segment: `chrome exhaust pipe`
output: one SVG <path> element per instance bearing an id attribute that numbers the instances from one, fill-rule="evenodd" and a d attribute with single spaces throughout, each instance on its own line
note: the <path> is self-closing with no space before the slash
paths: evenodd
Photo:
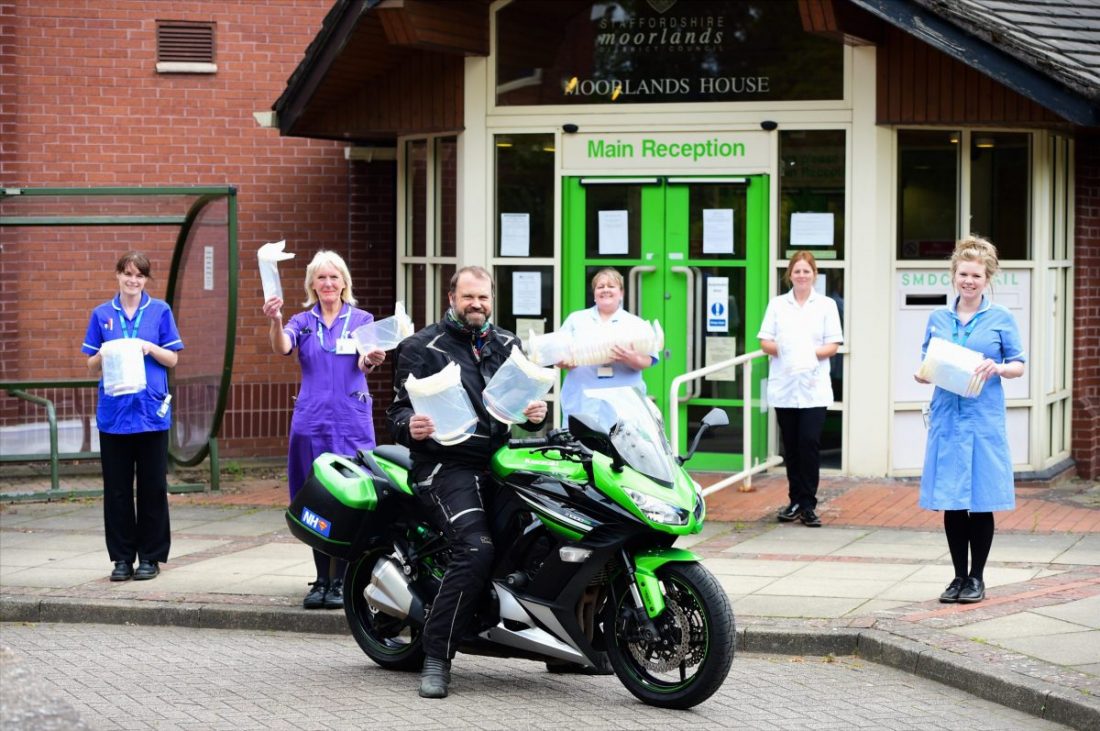
<path id="1" fill-rule="evenodd" d="M 409 620 L 414 623 L 424 624 L 424 606 L 420 598 L 414 593 L 413 588 L 399 563 L 391 557 L 385 557 L 378 560 L 372 571 L 370 582 L 364 592 L 370 608 L 375 611 L 379 611 L 402 620 Z"/>

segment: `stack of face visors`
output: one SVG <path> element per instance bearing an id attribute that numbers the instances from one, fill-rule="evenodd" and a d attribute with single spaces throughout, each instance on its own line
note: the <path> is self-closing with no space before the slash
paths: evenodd
<path id="1" fill-rule="evenodd" d="M 984 379 L 974 373 L 976 369 L 984 359 L 983 354 L 942 338 L 932 337 L 929 343 L 925 357 L 917 374 L 921 378 L 943 389 L 966 398 L 973 398 L 979 395 L 985 383 Z"/>

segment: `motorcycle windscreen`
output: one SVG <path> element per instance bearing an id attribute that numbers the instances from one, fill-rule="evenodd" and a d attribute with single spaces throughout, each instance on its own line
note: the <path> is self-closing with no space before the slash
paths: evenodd
<path id="1" fill-rule="evenodd" d="M 673 466 L 674 459 L 670 445 L 653 411 L 642 394 L 631 386 L 597 389 L 584 390 L 585 404 L 580 413 L 587 416 L 607 434 L 614 448 L 625 463 L 636 471 L 664 484 L 671 484 L 674 480 Z"/>

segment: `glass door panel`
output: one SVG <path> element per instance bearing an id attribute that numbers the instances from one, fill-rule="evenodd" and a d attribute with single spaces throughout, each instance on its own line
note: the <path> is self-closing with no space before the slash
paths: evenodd
<path id="1" fill-rule="evenodd" d="M 668 421 L 672 408 L 680 409 L 681 451 L 687 450 L 687 435 L 695 433 L 703 416 L 714 406 L 725 408 L 732 424 L 709 437 L 691 464 L 694 469 L 739 470 L 742 446 L 741 409 L 743 394 L 740 369 L 717 373 L 683 386 L 678 404 L 667 403 L 672 380 L 679 375 L 757 349 L 756 334 L 767 302 L 767 177 L 755 176 L 744 178 L 568 178 L 564 182 L 563 315 L 592 305 L 590 282 L 596 271 L 613 266 L 624 277 L 624 308 L 644 319 L 660 321 L 666 339 L 659 363 L 643 372 L 649 397 L 657 403 Z M 762 456 L 766 449 L 766 418 L 754 415 L 754 454 Z M 754 399 L 759 397 L 759 382 L 767 370 L 762 362 L 754 370 Z"/>

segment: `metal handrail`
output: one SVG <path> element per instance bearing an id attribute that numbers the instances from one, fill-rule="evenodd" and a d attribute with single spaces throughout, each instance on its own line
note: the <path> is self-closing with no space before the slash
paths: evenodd
<path id="1" fill-rule="evenodd" d="M 739 472 L 727 477 L 703 490 L 704 497 L 737 482 L 744 481 L 746 489 L 751 489 L 751 476 L 782 463 L 784 459 L 778 455 L 770 456 L 762 462 L 750 466 L 752 450 L 751 396 L 752 380 L 752 361 L 757 358 L 766 356 L 763 350 L 756 350 L 712 365 L 690 371 L 674 378 L 671 383 L 668 402 L 671 406 L 669 419 L 671 443 L 674 456 L 679 456 L 679 412 L 678 403 L 679 391 L 682 384 L 730 367 L 743 366 L 743 396 L 742 400 L 743 440 L 743 469 Z"/>

